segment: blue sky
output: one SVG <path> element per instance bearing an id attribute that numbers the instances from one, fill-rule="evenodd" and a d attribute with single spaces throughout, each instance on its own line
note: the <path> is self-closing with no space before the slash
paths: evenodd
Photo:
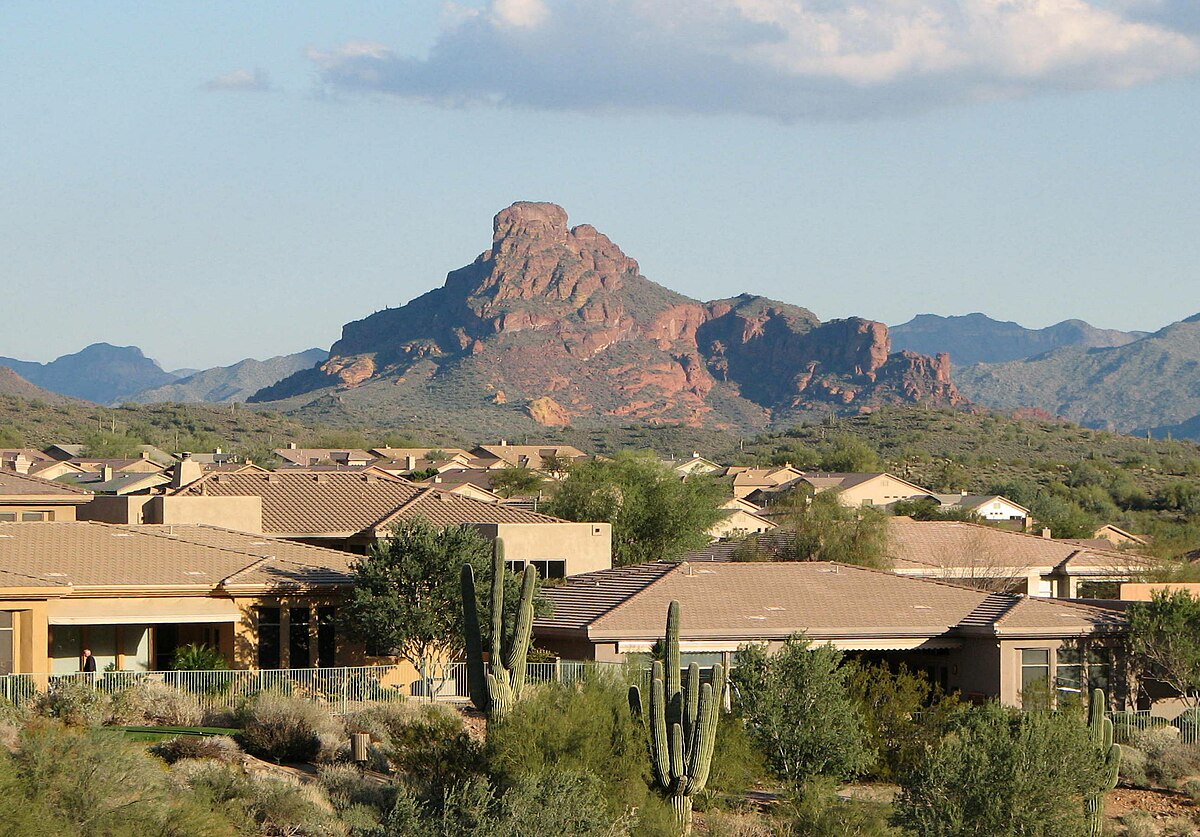
<path id="1" fill-rule="evenodd" d="M 704 300 L 749 291 L 804 305 L 823 318 L 860 315 L 896 324 L 918 313 L 986 313 L 1036 327 L 1076 316 L 1106 327 L 1150 330 L 1199 311 L 1200 217 L 1200 4 L 1184 0 L 484 0 L 471 3 L 48 3 L 11 0 L 0 7 L 0 279 L 0 355 L 45 361 L 97 341 L 140 346 L 168 368 L 222 364 L 331 344 L 343 323 L 420 295 L 489 246 L 492 214 L 516 200 L 551 200 L 610 235 L 654 280 Z"/>

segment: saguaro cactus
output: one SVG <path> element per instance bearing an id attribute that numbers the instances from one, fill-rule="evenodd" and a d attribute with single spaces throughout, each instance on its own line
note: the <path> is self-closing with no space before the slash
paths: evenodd
<path id="1" fill-rule="evenodd" d="M 1087 818 L 1088 832 L 1092 837 L 1100 837 L 1103 832 L 1104 797 L 1107 792 L 1115 788 L 1118 780 L 1121 757 L 1121 747 L 1114 743 L 1114 728 L 1112 720 L 1106 714 L 1106 702 L 1104 690 L 1096 689 L 1092 692 L 1088 721 L 1092 743 L 1103 756 L 1104 764 L 1101 786 L 1095 793 L 1088 794 L 1085 799 L 1085 813 Z"/>
<path id="2" fill-rule="evenodd" d="M 475 706 L 497 720 L 502 718 L 519 698 L 525 681 L 534 612 L 533 600 L 536 586 L 536 570 L 528 565 L 524 571 L 514 632 L 504 641 L 504 584 L 506 571 L 503 542 L 498 538 L 494 544 L 491 589 L 491 652 L 488 661 L 483 660 L 483 644 L 479 621 L 473 567 L 468 563 L 463 565 L 461 575 L 469 694 Z"/>
<path id="3" fill-rule="evenodd" d="M 668 609 L 664 646 L 665 662 L 653 662 L 650 689 L 650 701 L 647 722 L 655 783 L 661 793 L 672 801 L 682 833 L 691 833 L 693 796 L 703 790 L 707 782 L 715 744 L 717 724 L 725 679 L 724 667 L 718 664 L 713 667 L 711 683 L 702 684 L 699 666 L 695 662 L 689 665 L 686 684 L 682 683 L 679 644 L 680 604 L 672 600 Z M 639 687 L 630 688 L 630 704 L 636 716 L 644 716 Z"/>

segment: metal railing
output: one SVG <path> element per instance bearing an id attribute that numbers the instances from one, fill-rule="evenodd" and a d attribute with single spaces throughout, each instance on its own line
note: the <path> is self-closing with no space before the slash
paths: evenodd
<path id="1" fill-rule="evenodd" d="M 1129 745 L 1139 732 L 1155 728 L 1172 728 L 1178 731 L 1180 743 L 1192 745 L 1200 745 L 1200 712 L 1193 708 L 1174 719 L 1168 719 L 1151 715 L 1150 710 L 1111 713 L 1111 718 L 1114 725 L 1114 738 L 1117 743 Z"/>
<path id="2" fill-rule="evenodd" d="M 408 665 L 260 670 L 113 672 L 46 674 L 16 674 L 0 676 L 0 697 L 19 706 L 29 706 L 48 690 L 82 684 L 111 697 L 144 684 L 158 684 L 194 695 L 206 709 L 235 709 L 258 692 L 271 691 L 311 700 L 329 707 L 340 715 L 361 705 L 414 698 L 442 702 L 462 703 L 469 700 L 466 662 L 434 665 L 419 673 Z M 590 661 L 563 661 L 527 663 L 526 683 L 575 683 L 598 671 L 620 671 L 621 664 Z"/>

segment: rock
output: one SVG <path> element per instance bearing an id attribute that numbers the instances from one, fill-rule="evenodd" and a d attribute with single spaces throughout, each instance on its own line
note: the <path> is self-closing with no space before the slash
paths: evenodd
<path id="1" fill-rule="evenodd" d="M 571 422 L 570 416 L 565 409 L 552 398 L 545 396 L 530 402 L 527 406 L 527 411 L 530 417 L 543 426 L 552 427 L 570 426 Z"/>

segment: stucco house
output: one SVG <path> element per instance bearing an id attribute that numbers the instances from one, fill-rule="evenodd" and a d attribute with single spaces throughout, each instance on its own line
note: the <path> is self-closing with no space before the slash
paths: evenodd
<path id="1" fill-rule="evenodd" d="M 0 523 L 11 522 L 70 521 L 76 520 L 78 508 L 88 503 L 93 497 L 92 492 L 82 488 L 12 471 L 0 470 Z"/>
<path id="2" fill-rule="evenodd" d="M 662 635 L 667 606 L 673 599 L 682 603 L 681 646 L 684 662 L 729 664 L 740 646 L 758 642 L 773 648 L 798 632 L 817 643 L 830 643 L 851 655 L 926 672 L 934 682 L 976 700 L 995 698 L 1019 706 L 1023 689 L 1045 685 L 1062 695 L 1076 695 L 1092 686 L 1109 687 L 1119 705 L 1126 699 L 1118 685 L 1125 680 L 1117 641 L 1128 628 L 1121 610 L 982 590 L 846 565 L 820 562 L 692 563 L 659 562 L 581 575 L 543 592 L 554 604 L 553 615 L 534 620 L 535 643 L 566 658 L 620 661 L 647 654 Z"/>
<path id="3" fill-rule="evenodd" d="M 866 506 L 887 507 L 900 500 L 935 496 L 926 489 L 889 473 L 817 473 L 809 472 L 804 474 L 802 479 L 816 494 L 832 490 L 838 492 L 838 498 L 844 505 L 852 507 Z"/>

